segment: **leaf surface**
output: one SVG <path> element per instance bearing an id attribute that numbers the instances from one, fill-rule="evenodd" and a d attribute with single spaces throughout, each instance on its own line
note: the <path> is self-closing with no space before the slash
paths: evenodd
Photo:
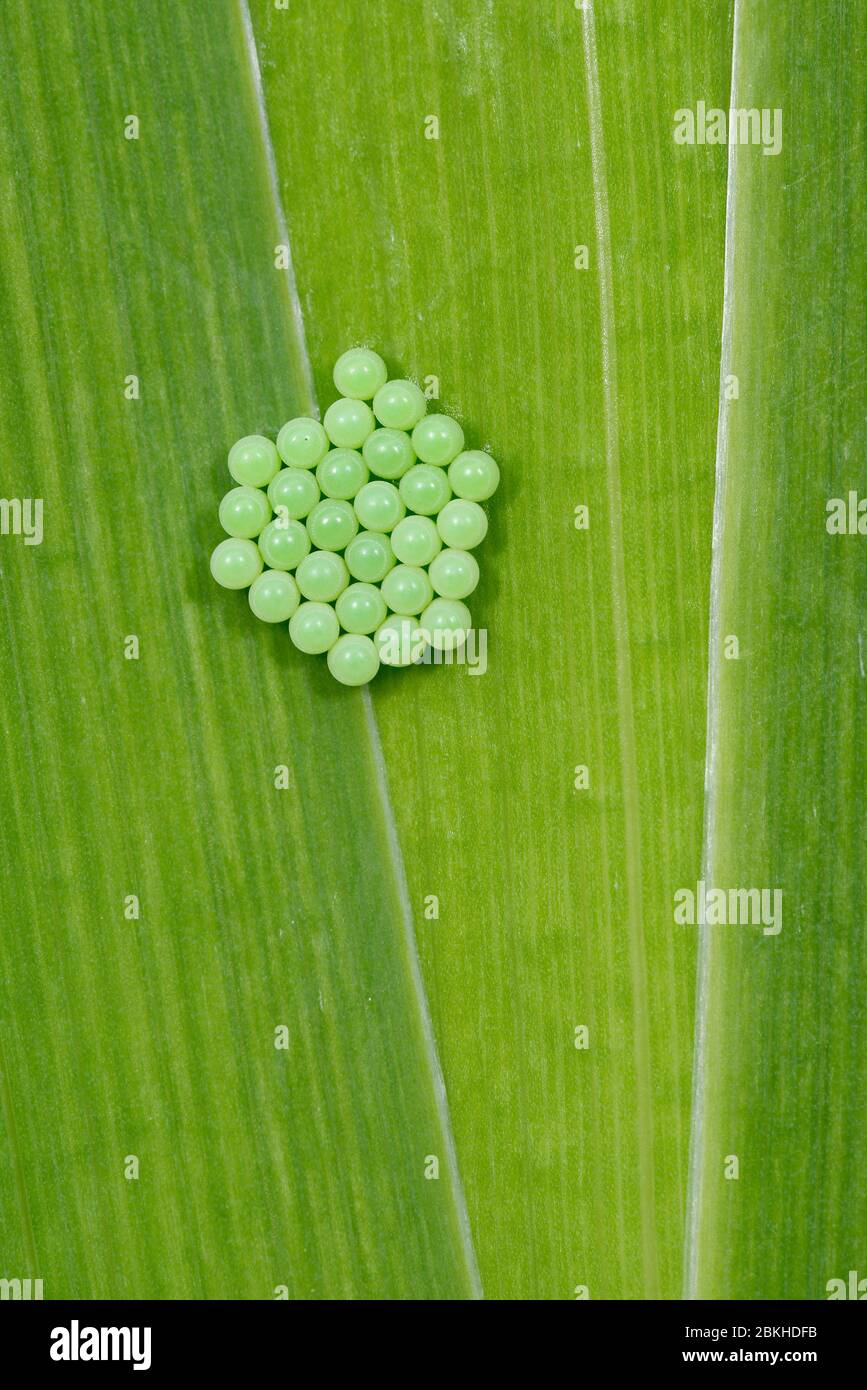
<path id="1" fill-rule="evenodd" d="M 864 1100 L 867 1041 L 864 928 L 865 780 L 867 538 L 827 533 L 829 499 L 865 494 L 864 126 L 848 100 L 864 64 L 867 35 L 863 6 L 808 3 L 791 10 L 747 0 L 737 5 L 732 107 L 764 106 L 782 111 L 782 149 L 773 157 L 750 145 L 731 146 L 723 376 L 736 375 L 740 395 L 721 408 L 711 641 L 706 877 L 709 887 L 778 890 L 783 896 L 772 926 L 707 926 L 703 936 L 686 1291 L 702 1298 L 826 1299 L 828 1282 L 855 1269 L 863 1279 L 867 1197 L 860 1175 L 867 1136 Z M 738 659 L 727 659 L 732 635 L 738 639 Z"/>
<path id="2" fill-rule="evenodd" d="M 373 691 L 484 1291 L 490 1296 L 571 1297 L 579 1285 L 596 1297 L 680 1296 L 689 1125 L 696 934 L 673 931 L 672 888 L 694 879 L 701 852 L 707 623 L 724 241 L 725 151 L 675 146 L 672 113 L 691 99 L 724 104 L 729 84 L 729 30 L 725 6 L 624 3 L 600 6 L 450 3 L 322 9 L 303 0 L 284 12 L 261 0 L 252 7 L 278 170 L 320 401 L 333 399 L 330 368 L 337 349 L 356 341 L 378 346 L 396 373 L 438 382 L 440 407 L 460 417 L 471 445 L 489 447 L 504 470 L 470 610 L 489 634 L 488 673 L 473 678 L 463 669 L 381 673 Z M 590 530 L 575 530 L 577 506 L 590 507 Z M 589 1027 L 589 1049 L 575 1048 L 578 1026 Z M 575 790 L 577 766 L 588 768 L 589 788 Z M 439 898 L 439 920 L 424 917 L 429 896 Z M 575 268 L 577 246 L 588 247 L 588 269 Z"/>
<path id="3" fill-rule="evenodd" d="M 2 536 L 3 820 L 0 957 L 3 1131 L 0 1224 L 4 1276 L 43 1278 L 45 1298 L 271 1298 L 282 1285 L 292 1297 L 461 1297 L 475 1288 L 426 1021 L 363 701 L 251 616 L 244 596 L 218 590 L 207 573 L 228 447 L 241 432 L 270 432 L 310 403 L 287 277 L 273 264 L 280 233 L 241 12 L 234 5 L 44 3 L 5 7 L 1 68 L 3 378 L 16 384 L 0 405 L 4 496 L 44 499 L 44 544 Z M 427 1154 L 440 1155 L 440 1181 L 424 1180 Z M 139 659 L 123 659 L 128 635 L 139 638 Z M 127 115 L 139 117 L 139 139 L 124 138 Z M 139 377 L 139 399 L 124 396 L 128 376 Z M 276 790 L 275 768 L 288 767 L 288 789 Z M 129 895 L 139 898 L 139 919 L 124 917 Z"/>

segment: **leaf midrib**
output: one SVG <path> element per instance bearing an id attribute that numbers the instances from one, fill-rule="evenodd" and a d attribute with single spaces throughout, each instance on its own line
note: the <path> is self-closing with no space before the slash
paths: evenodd
<path id="1" fill-rule="evenodd" d="M 474 1299 L 484 1298 L 465 1199 L 442 1069 L 440 1064 L 426 992 L 424 986 L 402 852 L 400 848 L 376 717 L 368 686 L 359 692 L 364 711 L 364 725 L 388 851 L 388 858 L 403 920 L 406 973 L 421 1035 L 429 1082 L 445 1149 L 447 1176 L 466 1279 Z M 303 381 L 303 396 L 308 412 L 316 419 L 321 417 L 292 257 L 290 233 L 280 193 L 273 142 L 271 138 L 254 30 L 247 0 L 238 0 L 239 16 L 248 59 L 247 70 L 257 108 L 270 192 L 278 228 L 288 250 L 285 278 L 287 299 Z"/>
<path id="2" fill-rule="evenodd" d="M 727 157 L 723 303 L 720 350 L 719 396 L 716 447 L 708 642 L 708 669 L 702 860 L 702 872 L 705 882 L 713 882 L 713 844 L 719 725 L 720 623 L 722 579 L 724 504 L 728 447 L 728 412 L 723 383 L 730 367 L 731 353 L 733 278 L 735 235 L 736 144 L 728 144 Z M 710 942 L 708 925 L 700 927 L 697 957 L 690 1142 L 687 1175 L 687 1191 L 683 1265 L 683 1298 L 690 1301 L 697 1297 L 704 1130 L 706 1025 L 710 980 Z M 732 19 L 732 51 L 729 110 L 736 106 L 737 84 L 737 47 L 739 0 L 734 0 Z"/>

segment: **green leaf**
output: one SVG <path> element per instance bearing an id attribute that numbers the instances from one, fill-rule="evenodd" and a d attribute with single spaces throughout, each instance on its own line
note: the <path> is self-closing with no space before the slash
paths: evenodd
<path id="1" fill-rule="evenodd" d="M 0 64 L 0 290 L 4 496 L 44 499 L 44 543 L 0 535 L 3 780 L 0 909 L 15 928 L 0 935 L 0 1274 L 44 1279 L 46 1297 L 534 1298 L 821 1297 L 861 1262 L 865 958 L 862 941 L 865 540 L 826 532 L 826 502 L 863 487 L 863 123 L 850 106 L 865 53 L 865 16 L 856 5 L 563 0 L 323 6 L 312 1 L 43 3 L 9 6 Z M 394 372 L 415 377 L 503 466 L 472 615 L 488 635 L 487 670 L 382 671 L 368 694 L 344 689 L 207 576 L 230 442 L 330 403 L 334 357 L 356 341 L 378 347 Z M 673 895 L 698 881 L 783 890 L 783 929 L 676 926 Z M 675 111 L 782 107 L 783 150 L 674 143 Z"/>
<path id="2" fill-rule="evenodd" d="M 730 149 L 724 373 L 738 376 L 739 398 L 721 406 L 711 645 L 706 871 L 707 883 L 781 890 L 781 930 L 775 935 L 740 927 L 704 929 L 687 1288 L 701 1298 L 826 1298 L 829 1279 L 867 1276 L 864 1255 L 867 1197 L 861 1175 L 867 1132 L 864 1097 L 867 1020 L 863 918 L 865 797 L 863 748 L 867 708 L 867 636 L 864 619 L 867 543 L 862 535 L 829 535 L 827 501 L 864 493 L 865 325 L 864 124 L 849 102 L 867 53 L 864 7 L 809 1 L 783 16 L 764 2 L 737 5 L 732 106 L 781 108 L 784 144 L 778 157 L 763 158 L 750 146 Z M 737 1181 L 723 1177 L 729 1154 L 740 1160 Z M 725 659 L 725 639 L 738 636 L 739 659 Z"/>
<path id="3" fill-rule="evenodd" d="M 5 1276 L 43 1278 L 45 1297 L 270 1297 L 283 1285 L 292 1297 L 462 1297 L 476 1287 L 439 1082 L 372 737 L 363 700 L 336 688 L 325 671 L 252 619 L 244 596 L 218 592 L 207 574 L 228 445 L 244 430 L 272 431 L 308 403 L 288 279 L 273 263 L 280 236 L 245 35 L 237 8 L 150 2 L 128 7 L 89 3 L 10 6 L 1 61 L 3 379 L 16 383 L 0 406 L 5 495 L 44 499 L 44 544 L 3 535 L 3 828 L 0 888 L 6 930 L 0 938 L 3 1145 L 0 1166 L 0 1234 Z M 425 1157 L 440 1157 L 440 1181 L 425 1181 Z M 139 139 L 124 138 L 127 115 L 139 116 Z M 139 659 L 123 658 L 128 635 L 139 637 Z M 288 790 L 276 790 L 274 768 L 288 765 Z M 140 900 L 139 920 L 124 917 L 128 894 Z M 125 399 L 125 378 L 139 377 L 139 399 Z M 288 1049 L 275 1047 L 275 1028 L 286 1025 Z"/>
<path id="4" fill-rule="evenodd" d="M 680 1295 L 693 1036 L 695 935 L 672 930 L 672 886 L 694 880 L 701 853 L 707 621 L 724 243 L 725 151 L 676 147 L 671 116 L 692 95 L 725 104 L 731 44 L 724 7 L 690 6 L 686 42 L 680 5 L 587 7 L 483 6 L 463 0 L 418 9 L 394 4 L 326 16 L 309 3 L 281 12 L 262 0 L 253 5 L 271 129 L 320 401 L 327 406 L 334 348 L 361 340 L 377 345 L 396 369 L 440 382 L 440 406 L 460 416 L 473 446 L 489 445 L 504 469 L 471 612 L 490 633 L 488 674 L 472 678 L 463 670 L 381 674 L 373 688 L 474 1239 L 488 1297 L 572 1297 L 580 1284 L 595 1298 Z M 590 530 L 575 530 L 575 506 L 590 506 Z M 439 897 L 439 921 L 424 918 L 426 896 Z M 589 789 L 574 790 L 576 765 L 589 768 Z M 590 1048 L 575 1049 L 575 1026 L 589 1027 Z M 589 270 L 575 269 L 575 246 L 588 246 Z M 425 138 L 426 117 L 439 119 L 439 139 Z"/>

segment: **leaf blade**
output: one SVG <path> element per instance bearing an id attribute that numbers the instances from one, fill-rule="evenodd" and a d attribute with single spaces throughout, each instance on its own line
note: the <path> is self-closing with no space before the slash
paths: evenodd
<path id="1" fill-rule="evenodd" d="M 673 938 L 670 884 L 688 880 L 700 855 L 706 605 L 721 285 L 704 268 L 722 264 L 725 167 L 705 152 L 687 162 L 673 144 L 670 120 L 685 82 L 721 96 L 729 75 L 726 15 L 688 6 L 689 47 L 670 15 L 619 4 L 596 14 L 613 229 L 612 271 L 619 358 L 617 406 L 625 464 L 622 533 L 639 539 L 623 556 L 633 680 L 618 691 L 611 632 L 623 632 L 612 603 L 610 514 L 603 467 L 603 368 L 598 279 L 571 267 L 576 241 L 596 250 L 581 15 L 564 6 L 541 19 L 529 5 L 495 13 L 454 2 L 413 19 L 398 6 L 322 24 L 305 5 L 279 15 L 263 2 L 252 6 L 284 200 L 294 239 L 318 389 L 325 404 L 335 345 L 370 341 L 398 371 L 441 378 L 441 408 L 457 412 L 474 444 L 488 444 L 504 465 L 473 610 L 491 629 L 491 674 L 474 682 L 458 671 L 448 686 L 381 674 L 374 691 L 470 1214 L 486 1292 L 501 1297 L 568 1297 L 580 1282 L 596 1297 L 639 1297 L 658 1288 L 670 1297 L 680 1292 L 692 1039 L 693 942 Z M 625 907 L 623 883 L 636 855 L 626 847 L 620 733 L 629 689 L 636 707 L 642 872 Z M 638 1133 L 636 1017 L 652 1038 L 654 1157 Z M 655 275 L 642 266 L 635 230 L 645 207 L 663 205 L 669 222 L 645 249 Z M 601 1056 L 576 1072 L 572 1027 L 588 1021 Z M 647 910 L 648 973 L 635 969 L 640 891 Z M 586 803 L 571 789 L 575 763 L 591 765 L 594 791 Z M 427 924 L 421 906 L 427 894 L 440 894 L 444 923 Z M 591 501 L 591 533 L 575 536 L 574 505 Z M 424 141 L 428 114 L 438 115 L 440 140 Z M 674 555 L 659 560 L 662 538 L 675 533 Z M 658 113 L 646 154 L 647 107 Z M 655 478 L 660 459 L 670 495 Z"/>
<path id="2" fill-rule="evenodd" d="M 862 878 L 864 801 L 858 733 L 863 721 L 863 673 L 858 662 L 865 558 L 856 538 L 826 534 L 826 500 L 855 486 L 851 452 L 864 437 L 856 402 L 864 365 L 849 346 L 863 330 L 863 231 L 854 210 L 863 194 L 863 127 L 850 128 L 844 94 L 866 46 L 863 17 L 856 7 L 807 6 L 779 22 L 762 3 L 736 6 L 737 63 L 731 106 L 744 109 L 758 99 L 783 113 L 783 150 L 767 160 L 754 146 L 731 147 L 730 363 L 741 387 L 723 419 L 714 660 L 718 675 L 711 714 L 710 813 L 706 842 L 708 884 L 782 891 L 782 927 L 778 936 L 741 925 L 705 929 L 698 1116 L 693 1152 L 690 1295 L 713 1298 L 823 1298 L 829 1280 L 857 1269 L 865 1216 L 862 1189 L 846 1180 L 863 1147 L 863 1049 L 865 1020 L 859 987 L 865 965 L 857 922 Z M 740 660 L 725 660 L 722 645 L 729 634 L 740 637 Z M 723 1164 L 730 1153 L 740 1160 L 740 1177 L 726 1182 Z M 827 152 L 846 148 L 845 165 Z"/>
<path id="3" fill-rule="evenodd" d="M 157 3 L 132 10 L 121 27 L 105 5 L 14 11 L 4 58 L 4 248 L 13 261 L 5 308 L 21 330 L 4 348 L 21 399 L 4 402 L 1 431 L 15 462 L 7 486 L 46 498 L 46 539 L 40 551 L 16 544 L 4 554 L 4 662 L 16 672 L 18 703 L 4 711 L 10 821 L 0 880 L 10 910 L 23 884 L 23 933 L 3 942 L 3 1052 L 38 1265 L 47 1297 L 270 1297 L 281 1284 L 295 1297 L 464 1296 L 472 1291 L 449 1172 L 426 1184 L 423 1155 L 444 1149 L 419 1007 L 407 970 L 397 892 L 360 697 L 335 690 L 325 672 L 294 659 L 285 636 L 255 626 L 242 597 L 217 592 L 206 573 L 226 444 L 246 427 L 273 431 L 303 398 L 298 354 L 284 278 L 273 267 L 277 228 L 238 9 L 225 6 L 223 26 L 196 10 Z M 0 1190 L 4 1244 L 29 1265 L 13 1171 L 4 1167 Z M 141 119 L 140 141 L 123 141 L 123 120 L 131 106 Z M 140 922 L 122 920 L 125 893 L 141 897 Z M 126 632 L 140 635 L 140 661 L 122 661 Z M 126 373 L 141 377 L 140 401 L 123 399 Z M 290 791 L 274 790 L 273 767 L 289 766 Z M 275 1050 L 274 1028 L 288 1024 L 290 1051 Z M 141 1162 L 139 1182 L 123 1181 L 128 1154 Z M 214 89 L 233 93 L 225 110 L 212 105 Z M 15 100 L 25 73 L 29 100 Z"/>

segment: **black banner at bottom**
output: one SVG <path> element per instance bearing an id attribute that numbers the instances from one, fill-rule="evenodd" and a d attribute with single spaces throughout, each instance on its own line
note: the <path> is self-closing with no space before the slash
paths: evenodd
<path id="1" fill-rule="evenodd" d="M 374 1365 L 395 1367 L 402 1358 L 381 1341 L 382 1332 L 366 1313 L 364 1327 L 356 1329 L 353 1305 L 273 1302 L 12 1302 L 0 1304 L 0 1319 L 7 1362 L 27 1371 L 94 1376 L 102 1369 L 154 1377 L 189 1372 L 223 1378 L 234 1373 L 262 1375 L 303 1369 L 312 1355 L 321 1374 L 346 1363 L 370 1373 Z M 839 1371 L 857 1375 L 863 1356 L 865 1326 L 860 1310 L 833 1302 L 686 1302 L 680 1303 L 574 1302 L 567 1313 L 545 1322 L 546 1354 L 556 1350 L 548 1340 L 564 1333 L 570 1365 L 615 1371 L 667 1372 L 673 1369 L 807 1366 L 827 1375 Z M 441 1364 L 443 1375 L 468 1370 L 463 1352 L 458 1361 L 440 1312 L 434 1315 L 422 1306 L 419 1314 L 430 1329 L 424 1337 L 424 1376 Z M 511 1354 L 537 1332 L 536 1325 L 522 1330 L 511 1311 L 507 1340 L 474 1342 L 486 1362 L 494 1346 Z M 481 1324 L 461 1324 L 460 1331 L 492 1332 L 485 1313 Z M 340 1330 L 357 1334 L 343 1343 Z M 396 1312 L 398 1330 L 406 1314 Z"/>

